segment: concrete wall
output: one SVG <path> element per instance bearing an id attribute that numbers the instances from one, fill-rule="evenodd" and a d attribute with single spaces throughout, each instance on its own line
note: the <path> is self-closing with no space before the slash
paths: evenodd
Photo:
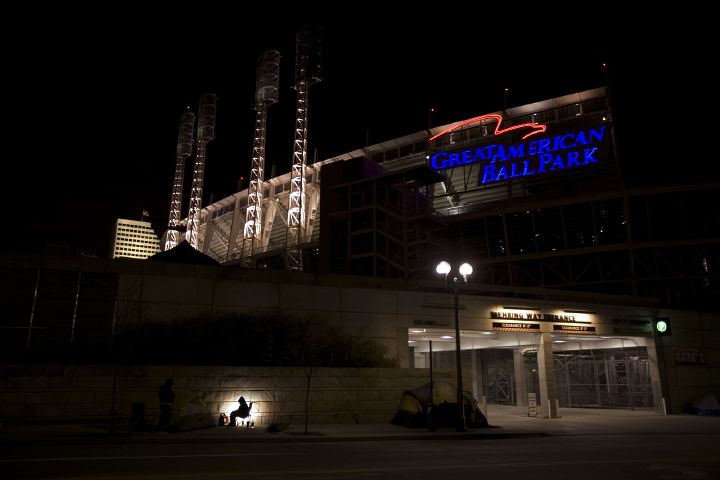
<path id="1" fill-rule="evenodd" d="M 661 372 L 665 370 L 666 374 L 662 379 L 666 383 L 671 413 L 682 413 L 691 402 L 702 395 L 712 391 L 720 393 L 720 314 L 715 313 L 667 310 L 659 312 L 659 317 L 669 317 L 672 332 L 670 336 L 656 338 Z"/>
<path id="2" fill-rule="evenodd" d="M 168 376 L 173 378 L 176 396 L 175 413 L 179 414 L 183 405 L 198 395 L 208 404 L 211 413 L 216 417 L 221 412 L 228 414 L 237 407 L 240 395 L 253 402 L 253 416 L 258 424 L 267 423 L 275 418 L 293 423 L 303 423 L 306 374 L 305 368 L 197 366 L 119 366 L 115 410 L 121 415 L 129 416 L 132 402 L 145 402 L 146 416 L 154 419 L 159 411 L 158 388 Z M 18 365 L 0 367 L 0 419 L 48 421 L 58 419 L 106 418 L 110 415 L 115 367 L 82 365 Z M 320 368 L 314 373 L 310 398 L 310 423 L 388 423 L 395 411 L 402 392 L 429 382 L 428 369 Z M 455 370 L 435 370 L 434 379 L 455 383 Z M 471 385 L 471 378 L 467 377 L 465 385 Z"/>

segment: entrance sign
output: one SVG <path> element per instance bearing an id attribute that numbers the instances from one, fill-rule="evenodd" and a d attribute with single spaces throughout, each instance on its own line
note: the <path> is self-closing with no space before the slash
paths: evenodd
<path id="1" fill-rule="evenodd" d="M 494 319 L 521 320 L 542 321 L 577 323 L 591 323 L 591 321 L 586 319 L 580 318 L 574 315 L 564 315 L 544 313 L 524 312 L 491 311 L 491 318 Z"/>
<path id="2" fill-rule="evenodd" d="M 540 325 L 537 323 L 494 322 L 493 322 L 492 323 L 492 327 L 494 331 L 538 333 L 540 330 Z"/>
<path id="3" fill-rule="evenodd" d="M 596 334 L 596 330 L 594 326 L 567 325 L 553 325 L 553 329 L 554 333 L 569 334 L 579 334 L 592 335 Z"/>

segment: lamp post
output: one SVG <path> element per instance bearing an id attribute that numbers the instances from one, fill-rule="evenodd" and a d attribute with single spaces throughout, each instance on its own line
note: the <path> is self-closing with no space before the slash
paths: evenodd
<path id="1" fill-rule="evenodd" d="M 459 282 L 458 275 L 453 274 L 454 310 L 455 321 L 456 359 L 457 383 L 457 401 L 458 415 L 456 429 L 458 431 L 466 431 L 464 411 L 462 376 L 460 338 L 458 299 L 458 284 Z M 445 283 L 447 286 L 447 278 L 452 269 L 451 265 L 445 261 L 441 261 L 436 268 L 436 273 L 445 275 Z M 459 266 L 458 272 L 462 277 L 464 283 L 467 283 L 467 277 L 473 273 L 473 267 L 468 263 L 464 263 Z"/>

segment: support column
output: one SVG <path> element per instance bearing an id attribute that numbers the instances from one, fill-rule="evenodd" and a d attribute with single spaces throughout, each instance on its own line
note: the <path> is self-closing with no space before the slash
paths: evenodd
<path id="1" fill-rule="evenodd" d="M 558 418 L 556 386 L 552 353 L 552 335 L 549 333 L 542 333 L 539 341 L 537 358 L 538 368 L 541 405 L 543 409 L 545 418 Z"/>
<path id="2" fill-rule="evenodd" d="M 525 359 L 520 350 L 513 350 L 514 369 L 514 373 L 516 396 L 516 406 L 528 406 L 526 377 L 525 370 Z"/>
<path id="3" fill-rule="evenodd" d="M 488 380 L 487 361 L 484 348 L 477 351 L 477 356 L 476 360 L 478 363 L 479 376 L 478 387 L 479 400 L 481 396 L 488 396 Z"/>
<path id="4" fill-rule="evenodd" d="M 205 230 L 202 243 L 201 250 L 203 254 L 208 254 L 211 245 L 215 230 L 215 225 L 214 221 L 210 221 L 205 224 Z"/>
<path id="5" fill-rule="evenodd" d="M 658 355 L 655 338 L 646 338 L 646 347 L 648 355 L 648 365 L 653 395 L 654 405 L 655 412 L 659 414 L 666 414 L 666 413 L 663 403 L 663 392 Z M 669 407 L 669 398 L 666 398 L 666 401 Z"/>
<path id="6" fill-rule="evenodd" d="M 474 398 L 480 400 L 481 392 L 481 382 L 482 380 L 479 374 L 479 365 L 478 358 L 479 350 L 470 350 L 471 358 L 472 387 L 472 393 Z"/>
<path id="7" fill-rule="evenodd" d="M 408 327 L 398 327 L 397 330 L 397 347 L 398 355 L 397 357 L 400 368 L 409 368 L 409 362 L 408 331 Z"/>

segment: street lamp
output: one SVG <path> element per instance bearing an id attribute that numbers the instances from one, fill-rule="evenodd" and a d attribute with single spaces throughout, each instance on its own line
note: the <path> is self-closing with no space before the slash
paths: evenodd
<path id="1" fill-rule="evenodd" d="M 457 395 L 458 415 L 456 429 L 458 431 L 466 431 L 464 413 L 463 391 L 460 342 L 460 334 L 458 304 L 458 284 L 459 282 L 458 275 L 453 275 L 454 307 L 455 321 L 456 359 L 457 381 Z M 436 268 L 436 272 L 445 276 L 445 283 L 447 286 L 447 278 L 452 269 L 451 265 L 446 261 L 441 261 Z M 473 271 L 473 267 L 468 263 L 464 263 L 459 266 L 458 272 L 462 277 L 464 283 L 467 283 L 467 277 L 471 275 Z"/>

